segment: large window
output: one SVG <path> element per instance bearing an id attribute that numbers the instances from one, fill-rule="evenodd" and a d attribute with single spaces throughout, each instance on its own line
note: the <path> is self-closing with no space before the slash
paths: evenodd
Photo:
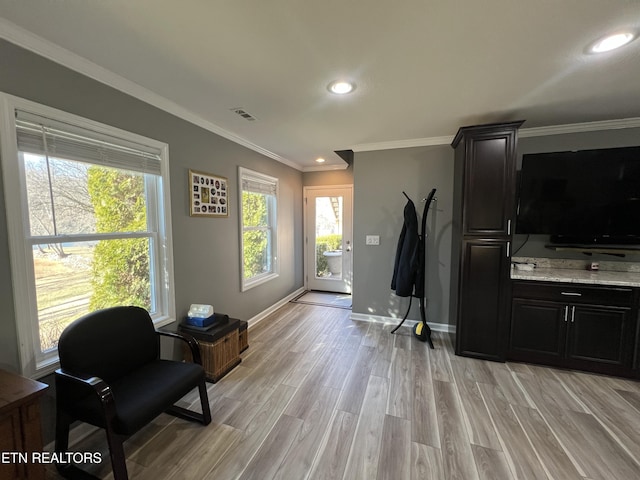
<path id="1" fill-rule="evenodd" d="M 241 241 L 242 292 L 277 276 L 277 211 L 278 179 L 240 167 L 239 166 L 240 205 Z"/>
<path id="2" fill-rule="evenodd" d="M 167 323 L 174 318 L 172 265 L 168 205 L 167 145 L 10 96 L 3 96 L 2 157 L 9 229 L 16 314 L 23 372 L 28 375 L 46 373 L 56 366 L 57 358 L 57 343 L 62 330 L 75 319 L 91 311 L 118 305 L 136 305 L 147 309 L 157 324 Z"/>

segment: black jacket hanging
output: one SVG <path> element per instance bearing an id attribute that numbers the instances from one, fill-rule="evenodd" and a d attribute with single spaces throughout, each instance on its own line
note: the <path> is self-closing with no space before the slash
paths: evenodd
<path id="1" fill-rule="evenodd" d="M 416 275 L 415 286 L 415 292 L 414 296 L 421 298 L 425 297 L 425 281 L 426 273 L 425 269 L 426 255 L 426 243 L 428 235 L 426 224 L 429 209 L 437 190 L 434 187 L 424 201 L 424 205 L 421 226 L 421 234 L 419 234 L 418 258 L 417 262 L 418 264 Z"/>
<path id="2" fill-rule="evenodd" d="M 425 200 L 425 204 L 422 219 L 422 235 L 418 233 L 417 216 L 414 204 L 404 191 L 403 193 L 408 200 L 404 210 L 404 222 L 398 243 L 393 276 L 391 286 L 392 290 L 396 290 L 396 295 L 410 298 L 406 313 L 400 322 L 390 333 L 395 333 L 408 317 L 411 307 L 412 296 L 418 297 L 420 302 L 420 313 L 422 321 L 413 327 L 413 333 L 419 340 L 428 342 L 430 348 L 434 348 L 431 338 L 431 330 L 426 321 L 425 294 L 425 270 L 426 240 L 427 236 L 426 221 L 429 208 L 437 190 L 433 188 Z"/>
<path id="3" fill-rule="evenodd" d="M 419 246 L 418 221 L 414 203 L 409 198 L 404 208 L 404 221 L 397 247 L 393 275 L 390 289 L 395 290 L 397 296 L 404 297 L 410 297 L 413 293 L 419 261 Z"/>

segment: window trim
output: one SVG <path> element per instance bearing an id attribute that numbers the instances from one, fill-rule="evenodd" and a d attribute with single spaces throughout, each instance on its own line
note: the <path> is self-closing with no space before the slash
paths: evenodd
<path id="1" fill-rule="evenodd" d="M 175 299 L 169 175 L 169 157 L 167 144 L 18 97 L 0 91 L 0 151 L 5 199 L 15 318 L 20 368 L 23 375 L 34 378 L 53 372 L 59 365 L 57 349 L 55 355 L 39 355 L 39 339 L 35 281 L 31 245 L 26 228 L 29 224 L 29 216 L 26 208 L 28 195 L 22 188 L 24 177 L 17 146 L 15 110 L 22 110 L 88 129 L 100 134 L 150 147 L 160 151 L 161 166 L 160 179 L 162 186 L 161 196 L 156 193 L 157 202 L 152 202 L 157 212 L 158 226 L 157 247 L 152 263 L 152 272 L 154 263 L 161 270 L 153 273 L 157 288 L 158 313 L 152 316 L 156 328 L 175 322 Z"/>
<path id="2" fill-rule="evenodd" d="M 238 167 L 238 195 L 239 227 L 240 263 L 240 286 L 241 292 L 244 292 L 269 281 L 279 277 L 279 253 L 278 228 L 279 179 L 244 167 Z M 273 271 L 258 275 L 250 279 L 245 279 L 244 270 L 244 234 L 245 228 L 243 222 L 243 180 L 248 180 L 275 187 L 275 200 L 273 225 L 270 227 L 273 234 L 271 254 L 272 270 Z"/>

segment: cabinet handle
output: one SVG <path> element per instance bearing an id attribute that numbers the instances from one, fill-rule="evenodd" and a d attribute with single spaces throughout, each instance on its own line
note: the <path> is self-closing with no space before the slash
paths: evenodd
<path id="1" fill-rule="evenodd" d="M 575 296 L 579 297 L 583 295 L 582 294 L 577 292 L 561 292 L 561 295 L 570 296 Z"/>
<path id="2" fill-rule="evenodd" d="M 573 306 L 572 305 L 571 318 L 571 323 L 574 323 L 575 319 L 575 308 L 577 307 Z"/>
<path id="3" fill-rule="evenodd" d="M 509 219 L 508 222 L 507 234 L 510 235 L 511 233 L 511 219 Z"/>
<path id="4" fill-rule="evenodd" d="M 506 257 L 509 258 L 510 258 L 510 243 L 508 240 L 506 247 Z"/>
<path id="5" fill-rule="evenodd" d="M 564 309 L 564 322 L 566 323 L 568 320 L 568 310 L 569 308 L 567 304 Z"/>

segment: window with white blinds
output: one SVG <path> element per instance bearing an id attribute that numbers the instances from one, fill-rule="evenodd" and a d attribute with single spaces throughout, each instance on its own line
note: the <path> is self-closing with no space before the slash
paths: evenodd
<path id="1" fill-rule="evenodd" d="M 27 375 L 51 371 L 57 365 L 57 343 L 60 334 L 70 322 L 91 311 L 118 305 L 138 305 L 148 310 L 156 323 L 163 324 L 175 319 L 168 189 L 168 159 L 166 144 L 4 94 L 1 99 L 4 121 L 2 125 L 2 160 L 8 211 L 12 218 L 9 224 L 16 313 L 23 371 Z"/>
<path id="2" fill-rule="evenodd" d="M 241 289 L 244 291 L 278 276 L 277 233 L 278 179 L 267 175 L 244 168 L 239 167 L 240 213 L 241 233 L 240 237 L 241 249 Z"/>
<path id="3" fill-rule="evenodd" d="M 18 149 L 23 152 L 39 155 L 46 155 L 102 165 L 108 167 L 160 175 L 161 171 L 160 150 L 144 145 L 116 138 L 79 126 L 61 122 L 50 118 L 22 111 L 16 110 L 16 130 Z"/>

